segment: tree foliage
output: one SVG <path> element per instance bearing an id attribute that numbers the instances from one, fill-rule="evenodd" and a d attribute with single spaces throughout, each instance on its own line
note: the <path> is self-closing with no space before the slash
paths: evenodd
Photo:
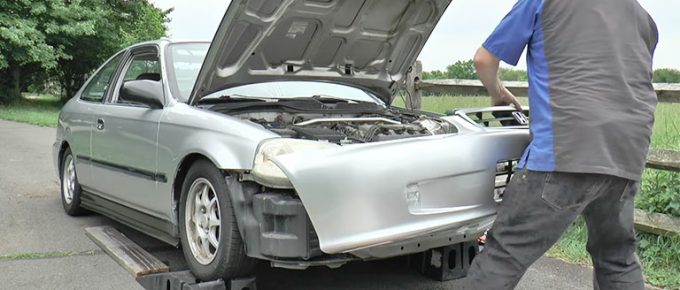
<path id="1" fill-rule="evenodd" d="M 0 96 L 0 101 L 8 102 L 19 97 L 22 88 L 27 86 L 26 81 L 22 76 L 35 74 L 56 68 L 59 60 L 71 58 L 64 46 L 52 43 L 50 39 L 58 35 L 71 37 L 95 34 L 95 17 L 89 11 L 80 9 L 80 1 L 46 0 L 38 1 L 17 0 L 13 1 L 3 1 L 3 8 L 0 13 L 0 88 L 3 92 Z"/>
<path id="2" fill-rule="evenodd" d="M 446 71 L 441 71 L 437 70 L 429 72 L 423 72 L 423 79 L 478 79 L 473 59 L 465 61 L 459 61 L 446 67 Z M 499 74 L 500 79 L 506 81 L 528 81 L 527 73 L 525 70 L 502 68 L 499 69 Z"/>
<path id="3" fill-rule="evenodd" d="M 517 69 L 501 68 L 499 70 L 499 76 L 500 80 L 505 81 L 528 81 L 528 75 L 526 70 Z"/>
<path id="4" fill-rule="evenodd" d="M 165 34 L 164 24 L 170 11 L 162 11 L 144 0 L 0 0 L 2 7 L 0 11 L 0 93 L 0 102 L 11 102 L 20 98 L 20 93 L 30 85 L 36 85 L 51 78 L 57 79 L 67 96 L 71 96 L 82 83 L 87 75 L 113 53 L 125 46 L 135 42 L 160 38 Z"/>
<path id="5" fill-rule="evenodd" d="M 478 79 L 473 60 L 469 60 L 465 61 L 459 61 L 446 67 L 448 68 L 444 71 L 437 70 L 428 72 L 422 72 L 423 79 Z M 654 70 L 653 82 L 658 83 L 680 83 L 680 70 L 665 68 Z M 528 75 L 526 70 L 506 68 L 499 68 L 499 78 L 503 81 L 528 81 Z"/>
<path id="6" fill-rule="evenodd" d="M 59 39 L 71 54 L 72 58 L 62 60 L 59 64 L 59 70 L 54 71 L 64 92 L 63 97 L 69 98 L 75 94 L 90 73 L 116 52 L 125 47 L 138 42 L 159 39 L 165 35 L 166 29 L 164 25 L 167 21 L 167 15 L 171 11 L 162 11 L 144 0 L 127 1 L 121 0 L 84 0 L 83 5 L 92 10 L 98 10 L 100 15 L 95 24 L 96 34 Z"/>
<path id="7" fill-rule="evenodd" d="M 442 71 L 422 72 L 423 79 L 478 79 L 478 77 L 473 60 L 469 60 L 465 61 L 459 61 L 455 63 L 448 66 L 447 67 L 446 71 Z"/>
<path id="8" fill-rule="evenodd" d="M 680 71 L 678 70 L 666 68 L 661 68 L 663 69 L 658 69 L 654 71 L 653 79 L 655 83 L 680 83 Z"/>

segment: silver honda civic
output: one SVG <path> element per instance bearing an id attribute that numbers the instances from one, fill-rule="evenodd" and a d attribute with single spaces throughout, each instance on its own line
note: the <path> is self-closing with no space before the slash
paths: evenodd
<path id="1" fill-rule="evenodd" d="M 117 53 L 101 66 L 61 111 L 54 149 L 54 160 L 61 182 L 63 207 L 69 215 L 80 215 L 86 210 L 101 213 L 167 243 L 181 247 L 193 273 L 202 280 L 248 275 L 257 260 L 268 260 L 272 266 L 299 269 L 320 265 L 335 267 L 352 260 L 367 260 L 403 255 L 476 239 L 492 224 L 502 189 L 530 138 L 524 119 L 507 107 L 455 111 L 447 116 L 397 108 L 390 105 L 408 77 L 412 65 L 450 0 L 394 0 L 386 1 L 232 0 L 212 42 L 181 42 L 162 40 L 133 45 Z"/>

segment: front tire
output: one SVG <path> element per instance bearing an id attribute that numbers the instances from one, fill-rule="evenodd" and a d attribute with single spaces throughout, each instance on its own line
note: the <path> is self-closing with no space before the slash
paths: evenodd
<path id="1" fill-rule="evenodd" d="M 245 249 L 239 233 L 236 219 L 234 215 L 228 188 L 223 174 L 210 162 L 206 160 L 199 160 L 191 166 L 183 183 L 180 201 L 179 220 L 182 248 L 185 258 L 195 276 L 204 281 L 217 279 L 221 278 L 227 280 L 231 278 L 250 274 L 253 270 L 254 260 L 246 256 Z"/>
<path id="2" fill-rule="evenodd" d="M 69 216 L 79 216 L 85 214 L 86 211 L 81 207 L 81 201 L 80 199 L 82 190 L 78 182 L 75 165 L 75 160 L 71 152 L 70 148 L 67 148 L 63 154 L 61 165 L 60 177 L 61 187 L 61 199 L 64 210 Z"/>

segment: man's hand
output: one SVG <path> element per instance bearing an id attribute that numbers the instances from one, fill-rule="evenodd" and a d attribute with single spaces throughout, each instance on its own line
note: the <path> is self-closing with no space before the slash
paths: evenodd
<path id="1" fill-rule="evenodd" d="M 518 99 L 506 88 L 502 84 L 498 76 L 500 60 L 486 49 L 482 47 L 477 51 L 474 60 L 477 72 L 482 82 L 490 95 L 492 99 L 491 102 L 493 106 L 508 105 L 513 104 L 517 110 L 522 110 L 522 107 Z"/>
<path id="2" fill-rule="evenodd" d="M 492 105 L 497 106 L 510 105 L 510 104 L 514 106 L 517 110 L 522 111 L 522 106 L 517 97 L 511 92 L 501 84 L 502 88 L 502 90 L 500 98 L 500 102 L 497 104 L 493 104 L 493 99 L 492 101 Z"/>

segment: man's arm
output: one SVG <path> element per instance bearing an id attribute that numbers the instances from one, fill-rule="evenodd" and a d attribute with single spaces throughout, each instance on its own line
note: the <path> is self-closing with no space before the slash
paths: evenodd
<path id="1" fill-rule="evenodd" d="M 476 53 L 474 59 L 476 69 L 480 79 L 487 90 L 491 97 L 491 102 L 493 106 L 497 106 L 513 104 L 517 110 L 522 110 L 522 107 L 519 101 L 501 82 L 498 75 L 500 60 L 486 49 L 481 46 Z"/>

